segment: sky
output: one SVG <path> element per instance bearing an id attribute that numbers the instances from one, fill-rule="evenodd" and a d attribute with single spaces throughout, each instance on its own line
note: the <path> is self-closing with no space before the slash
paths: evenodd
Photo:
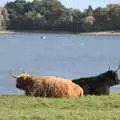
<path id="1" fill-rule="evenodd" d="M 120 0 L 58 0 L 62 2 L 65 7 L 70 8 L 77 8 L 81 10 L 83 10 L 87 8 L 88 8 L 89 5 L 92 5 L 93 8 L 100 7 L 104 7 L 108 4 L 112 3 L 116 3 L 120 4 Z M 0 0 L 0 6 L 3 6 L 6 2 L 13 1 L 15 0 Z M 27 0 L 30 1 L 32 0 Z"/>

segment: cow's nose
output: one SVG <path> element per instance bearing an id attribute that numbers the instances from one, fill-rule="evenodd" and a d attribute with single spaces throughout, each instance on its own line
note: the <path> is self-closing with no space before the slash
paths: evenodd
<path id="1" fill-rule="evenodd" d="M 21 87 L 17 84 L 16 83 L 16 88 L 20 88 Z"/>

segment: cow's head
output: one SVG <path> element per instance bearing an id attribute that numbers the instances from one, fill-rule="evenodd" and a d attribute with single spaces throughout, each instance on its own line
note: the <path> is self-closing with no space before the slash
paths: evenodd
<path id="1" fill-rule="evenodd" d="M 104 75 L 106 79 L 107 82 L 108 80 L 108 84 L 111 86 L 115 85 L 120 84 L 120 81 L 118 77 L 118 71 L 120 68 L 120 64 L 117 69 L 115 71 L 111 70 L 110 71 L 110 67 L 108 71 L 104 73 Z"/>
<path id="2" fill-rule="evenodd" d="M 24 89 L 23 90 L 28 86 L 31 84 L 31 80 L 30 79 L 31 75 L 26 73 L 23 73 L 19 75 L 15 75 L 11 74 L 12 77 L 16 78 L 16 87 L 20 89 Z"/>

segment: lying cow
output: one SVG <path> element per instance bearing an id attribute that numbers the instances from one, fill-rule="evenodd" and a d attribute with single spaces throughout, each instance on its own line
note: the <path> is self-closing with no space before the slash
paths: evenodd
<path id="1" fill-rule="evenodd" d="M 38 76 L 33 76 L 29 74 L 25 73 L 19 75 L 18 76 L 14 75 L 11 76 L 15 78 L 16 78 L 16 87 L 20 89 L 25 91 L 25 95 L 29 96 L 33 96 L 38 97 L 36 96 L 49 97 L 78 97 L 83 96 L 83 89 L 78 85 L 77 85 L 70 80 L 68 80 L 61 78 L 54 77 Z"/>
<path id="2" fill-rule="evenodd" d="M 108 71 L 101 74 L 93 77 L 81 78 L 77 79 L 73 79 L 72 82 L 77 84 L 81 86 L 83 88 L 85 96 L 86 95 L 108 95 L 110 90 L 109 90 L 111 86 L 113 86 L 119 84 L 120 84 L 120 79 L 119 81 L 117 73 L 120 67 L 120 65 L 116 71 L 108 70 Z"/>

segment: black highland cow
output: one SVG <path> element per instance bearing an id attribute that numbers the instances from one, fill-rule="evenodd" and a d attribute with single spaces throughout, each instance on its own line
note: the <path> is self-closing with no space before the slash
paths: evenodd
<path id="1" fill-rule="evenodd" d="M 110 87 L 112 87 L 112 86 L 120 84 L 120 80 L 118 79 L 118 75 L 117 73 L 120 68 L 120 64 L 118 68 L 117 69 L 117 70 L 114 71 L 109 69 L 108 71 L 96 76 L 92 77 L 81 78 L 77 79 L 74 79 L 71 81 L 79 85 L 83 88 L 84 92 L 84 95 L 109 95 Z"/>

